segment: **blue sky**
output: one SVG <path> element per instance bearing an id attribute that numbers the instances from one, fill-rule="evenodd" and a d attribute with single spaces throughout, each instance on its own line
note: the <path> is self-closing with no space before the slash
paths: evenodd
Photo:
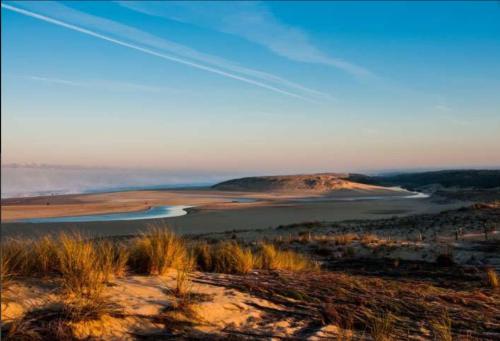
<path id="1" fill-rule="evenodd" d="M 326 171 L 356 171 L 407 168 L 500 167 L 500 5 L 496 2 L 242 2 L 236 3 L 154 2 L 30 2 L 2 1 L 2 162 L 118 167 L 251 173 L 288 173 Z"/>

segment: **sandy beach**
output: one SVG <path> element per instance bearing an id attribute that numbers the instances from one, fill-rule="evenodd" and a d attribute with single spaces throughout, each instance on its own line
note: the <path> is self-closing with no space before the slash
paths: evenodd
<path id="1" fill-rule="evenodd" d="M 2 200 L 2 231 L 5 235 L 16 234 L 35 235 L 70 229 L 78 229 L 94 235 L 126 235 L 135 234 L 144 229 L 151 223 L 165 223 L 181 234 L 194 234 L 234 230 L 261 229 L 287 224 L 310 221 L 339 221 L 353 219 L 369 219 L 425 213 L 433 213 L 462 206 L 462 202 L 438 202 L 432 198 L 420 198 L 412 199 L 401 197 L 412 193 L 387 190 L 373 190 L 342 191 L 326 196 L 315 193 L 289 193 L 283 192 L 265 193 L 218 191 L 205 189 L 177 190 L 136 191 L 10 199 Z M 86 215 L 146 210 L 161 205 L 181 205 L 192 206 L 184 216 L 159 219 L 152 219 L 125 221 L 89 222 L 69 223 L 15 223 L 19 219 Z M 375 196 L 380 199 L 365 199 Z"/>

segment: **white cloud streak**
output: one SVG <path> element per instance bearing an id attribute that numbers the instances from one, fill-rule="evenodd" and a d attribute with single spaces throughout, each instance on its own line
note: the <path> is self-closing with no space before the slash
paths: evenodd
<path id="1" fill-rule="evenodd" d="M 155 48 L 168 50 L 185 56 L 177 56 L 160 52 L 141 46 L 136 43 L 131 43 L 89 29 L 41 14 L 3 3 L 1 4 L 2 8 L 30 17 L 88 35 L 118 45 L 160 58 L 195 68 L 243 82 L 278 93 L 312 102 L 316 100 L 310 96 L 298 94 L 264 82 L 265 80 L 274 81 L 284 86 L 288 86 L 305 91 L 310 95 L 315 94 L 327 99 L 329 95 L 302 86 L 286 80 L 280 77 L 260 71 L 238 67 L 226 62 L 225 67 L 256 77 L 260 76 L 264 81 L 257 80 L 215 67 L 187 59 L 188 58 L 202 60 L 207 63 L 218 64 L 224 64 L 224 60 L 217 57 L 203 54 L 182 45 L 170 42 L 134 28 L 105 19 L 79 12 L 59 4 L 45 2 L 29 4 L 33 6 L 39 6 L 39 9 L 55 9 L 58 16 L 62 13 L 68 18 L 88 26 L 99 26 L 110 33 L 130 39 L 139 40 L 141 45 L 148 45 Z"/>
<path id="2" fill-rule="evenodd" d="M 177 2 L 173 1 L 166 2 L 146 1 L 117 1 L 122 6 L 141 13 L 210 28 L 218 31 L 235 35 L 262 46 L 278 55 L 294 61 L 306 63 L 321 64 L 334 67 L 359 78 L 374 77 L 373 73 L 365 68 L 351 62 L 342 59 L 329 56 L 316 47 L 310 40 L 309 36 L 302 30 L 281 22 L 262 2 L 210 2 L 210 3 L 186 1 Z"/>

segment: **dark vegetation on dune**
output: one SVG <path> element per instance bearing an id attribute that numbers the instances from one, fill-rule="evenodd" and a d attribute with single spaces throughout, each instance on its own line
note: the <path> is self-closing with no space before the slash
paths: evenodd
<path id="1" fill-rule="evenodd" d="M 211 187 L 217 190 L 240 191 L 295 191 L 299 190 L 312 191 L 326 191 L 335 189 L 344 182 L 348 181 L 344 179 L 348 174 L 328 173 L 320 174 L 289 175 L 271 176 L 266 176 L 248 177 L 224 181 Z"/>
<path id="2" fill-rule="evenodd" d="M 417 190 L 431 186 L 436 186 L 442 188 L 479 189 L 492 189 L 500 187 L 500 170 L 444 170 L 438 171 L 371 176 L 362 174 L 327 173 L 279 176 L 268 176 L 248 177 L 224 181 L 211 187 L 217 190 L 242 191 L 284 191 L 288 190 L 323 191 L 335 190 L 345 183 L 354 183 L 383 186 L 399 186 L 411 190 Z"/>
<path id="3" fill-rule="evenodd" d="M 371 176 L 360 174 L 349 174 L 348 179 L 352 181 L 368 184 L 387 186 L 401 186 L 411 190 L 415 190 L 425 186 L 436 185 L 444 187 L 469 188 L 484 189 L 490 189 L 500 187 L 500 170 L 443 170 L 441 171 L 436 171 L 377 176 Z"/>

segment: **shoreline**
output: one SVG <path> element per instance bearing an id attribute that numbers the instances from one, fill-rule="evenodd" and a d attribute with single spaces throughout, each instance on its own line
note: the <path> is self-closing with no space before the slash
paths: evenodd
<path id="1" fill-rule="evenodd" d="M 289 203 L 339 201 L 353 201 L 395 199 L 410 199 L 417 193 L 401 189 L 385 188 L 370 191 L 348 190 L 341 190 L 327 193 L 302 191 L 288 192 L 277 191 L 273 192 L 220 191 L 205 187 L 196 189 L 149 190 L 104 192 L 100 193 L 68 194 L 62 195 L 1 199 L 2 223 L 13 223 L 21 220 L 72 217 L 140 212 L 145 212 L 149 209 L 162 206 L 187 206 L 203 208 L 230 209 L 237 205 L 239 207 L 275 204 L 280 202 Z"/>

